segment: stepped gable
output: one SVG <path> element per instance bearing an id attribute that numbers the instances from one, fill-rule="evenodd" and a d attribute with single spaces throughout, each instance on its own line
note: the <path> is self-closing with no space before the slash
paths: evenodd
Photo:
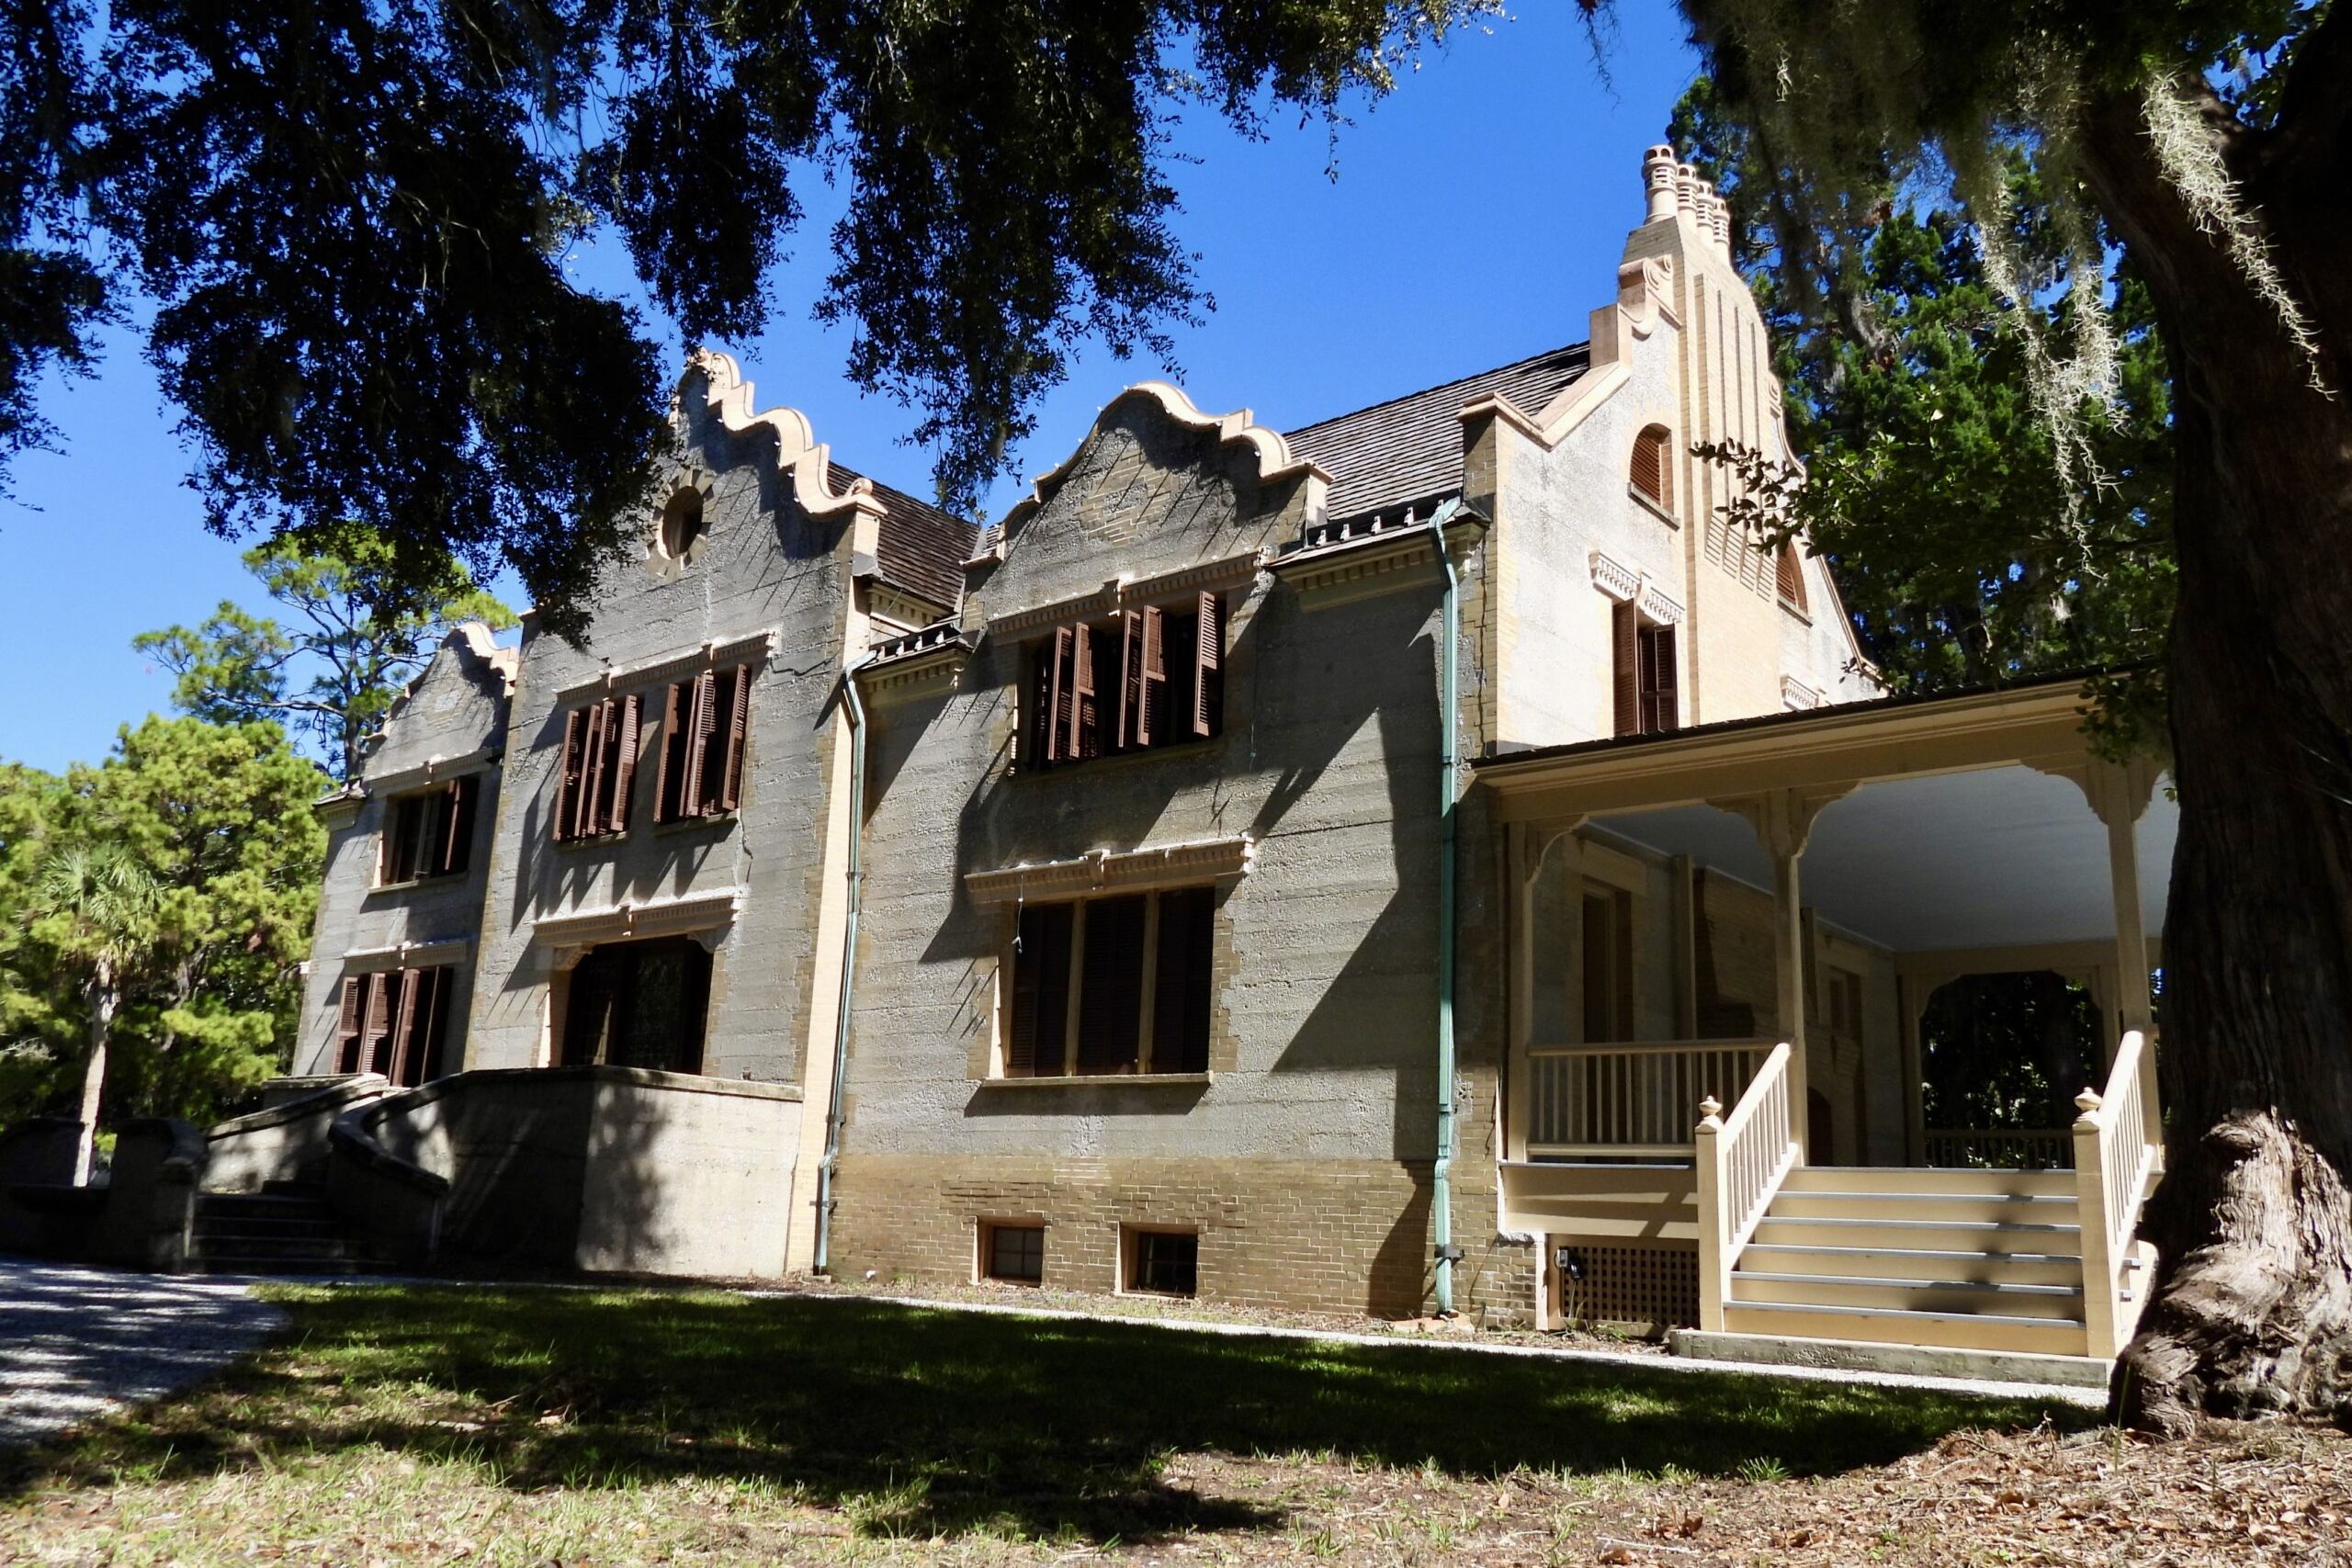
<path id="1" fill-rule="evenodd" d="M 977 551 L 981 532 L 979 526 L 835 461 L 829 466 L 837 487 L 845 491 L 863 479 L 884 507 L 876 539 L 876 563 L 886 582 L 953 611 L 960 606 L 964 584 L 963 562 Z"/>
<path id="2" fill-rule="evenodd" d="M 1456 492 L 1461 486 L 1462 449 L 1460 410 L 1480 398 L 1500 395 L 1530 413 L 1540 411 L 1585 373 L 1589 364 L 1589 344 L 1576 344 L 1463 378 L 1286 433 L 1293 456 L 1316 463 L 1331 475 L 1327 513 L 1334 519 L 1354 517 Z"/>

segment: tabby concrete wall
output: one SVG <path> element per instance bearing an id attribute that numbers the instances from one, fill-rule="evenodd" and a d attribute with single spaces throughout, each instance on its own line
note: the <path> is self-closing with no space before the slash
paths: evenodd
<path id="1" fill-rule="evenodd" d="M 390 713 L 363 766 L 358 796 L 331 797 L 320 808 L 330 831 L 327 857 L 291 1071 L 298 1075 L 334 1074 L 346 955 L 415 945 L 469 944 L 481 921 L 498 810 L 502 770 L 493 755 L 503 743 L 506 722 L 506 675 L 486 657 L 488 631 L 454 631 Z M 412 788 L 443 784 L 457 772 L 474 775 L 480 792 L 465 874 L 380 887 L 376 885 L 379 844 L 390 803 Z M 462 960 L 455 966 L 447 1063 L 460 1060 L 472 969 Z M 366 962 L 379 968 L 396 964 L 380 956 Z"/>
<path id="2" fill-rule="evenodd" d="M 1216 1223 L 1203 1243 L 1203 1293 L 1273 1304 L 1393 1312 L 1418 1310 L 1430 1260 L 1426 1170 L 1435 1152 L 1435 933 L 1438 575 L 1431 570 L 1391 592 L 1317 610 L 1268 573 L 1230 595 L 1224 734 L 1204 744 L 1041 772 L 1012 768 L 1023 651 L 1018 641 L 987 637 L 952 690 L 875 707 L 865 886 L 835 1265 L 942 1280 L 971 1277 L 976 1220 L 1034 1210 L 1057 1215 L 1074 1269 L 1107 1287 L 1106 1236 L 1125 1223 Z M 1210 1082 L 1103 1079 L 1063 1086 L 989 1080 L 986 1074 L 1013 916 L 967 897 L 962 874 L 1244 834 L 1257 845 L 1250 872 L 1223 884 L 1218 907 Z M 1250 448 L 1170 417 L 1147 397 L 1114 403 L 967 609 L 967 626 L 1100 588 L 1294 540 L 1305 517 L 1297 489 L 1261 483 Z M 1491 1181 L 1481 1217 L 1471 1210 L 1473 1237 L 1493 1234 Z"/>
<path id="3" fill-rule="evenodd" d="M 810 517 L 776 468 L 776 434 L 765 425 L 731 433 L 707 406 L 707 373 L 695 369 L 681 388 L 684 449 L 667 488 L 688 484 L 706 489 L 704 534 L 681 561 L 669 560 L 648 540 L 602 575 L 583 643 L 576 646 L 526 620 L 507 749 L 506 779 L 482 929 L 468 1066 L 524 1067 L 554 1059 L 553 994 L 569 954 L 536 932 L 542 919 L 733 889 L 741 893 L 736 919 L 705 932 L 716 953 L 703 1069 L 713 1076 L 767 1083 L 799 1083 L 819 963 L 814 938 L 822 877 L 833 707 L 849 615 L 854 540 L 846 514 Z M 659 826 L 653 821 L 665 690 L 690 669 L 628 674 L 761 633 L 774 633 L 774 650 L 755 660 L 741 809 L 721 817 Z M 560 844 L 552 838 L 566 713 L 608 669 L 620 671 L 612 690 L 641 693 L 643 716 L 629 823 L 623 834 Z"/>

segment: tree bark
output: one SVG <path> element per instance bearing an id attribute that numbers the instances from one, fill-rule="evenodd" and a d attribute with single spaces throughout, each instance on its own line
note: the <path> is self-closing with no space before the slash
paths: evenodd
<path id="1" fill-rule="evenodd" d="M 2146 1226 L 2167 1265 L 2124 1366 L 2119 1411 L 2136 1425 L 2175 1434 L 2202 1413 L 2352 1412 L 2352 206 L 2341 174 L 2345 137 L 2336 119 L 2317 138 L 2295 122 L 2254 131 L 2193 80 L 2179 89 L 2227 164 L 2295 303 L 2317 335 L 2317 357 L 2300 347 L 2223 240 L 2184 204 L 2155 156 L 2138 99 L 2120 96 L 2090 107 L 2083 142 L 2085 179 L 2149 285 L 2175 377 L 2179 598 L 2166 659 L 2179 829 L 2165 938 L 2163 1063 L 2170 1164 Z M 2336 73 L 2343 30 L 2333 17 L 2302 44 L 2310 63 Z M 2301 102 L 2342 101 L 2352 84 L 2340 79 Z"/>
<path id="2" fill-rule="evenodd" d="M 88 1051 L 81 1095 L 74 1185 L 87 1186 L 93 1174 L 96 1136 L 106 1076 L 112 1022 L 117 1010 L 119 994 L 111 966 L 101 960 L 88 987 Z"/>

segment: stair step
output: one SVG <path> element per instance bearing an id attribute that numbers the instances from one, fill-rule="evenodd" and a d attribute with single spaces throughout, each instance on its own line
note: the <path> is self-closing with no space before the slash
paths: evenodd
<path id="1" fill-rule="evenodd" d="M 1879 1277 L 1751 1272 L 1743 1269 L 1732 1276 L 1732 1301 L 1736 1303 L 1849 1307 L 1948 1314 L 2082 1320 L 2081 1288 L 2050 1284 L 2003 1284 L 1933 1279 L 1902 1280 Z"/>
<path id="2" fill-rule="evenodd" d="M 369 1258 L 320 1258 L 223 1255 L 191 1257 L 188 1263 L 192 1271 L 213 1274 L 277 1274 L 357 1275 L 390 1271 L 387 1263 Z"/>
<path id="3" fill-rule="evenodd" d="M 2079 1213 L 2074 1198 L 1930 1192 L 1877 1192 L 1852 1190 L 1789 1190 L 1785 1188 L 1772 1198 L 1768 1213 L 1776 1218 L 1816 1218 L 1962 1221 L 2028 1224 L 2072 1221 Z"/>
<path id="4" fill-rule="evenodd" d="M 201 1193 L 197 1200 L 197 1213 L 231 1214 L 305 1218 L 317 1216 L 333 1217 L 335 1212 L 325 1199 L 262 1193 Z"/>
<path id="5" fill-rule="evenodd" d="M 343 1235 L 343 1227 L 334 1219 L 272 1215 L 207 1214 L 199 1210 L 193 1222 L 193 1234 L 201 1237 L 251 1236 L 264 1238 L 288 1238 L 307 1236 L 335 1238 Z"/>
<path id="6" fill-rule="evenodd" d="M 2080 1256 L 2079 1230 L 2075 1224 L 1960 1220 L 1788 1216 L 1768 1212 L 1750 1240 L 1766 1245 L 1975 1252 L 1992 1255 Z"/>
<path id="7" fill-rule="evenodd" d="M 1792 1168 L 1782 1183 L 1781 1191 L 1852 1191 L 2048 1196 L 2074 1200 L 2078 1188 L 2072 1170 L 2021 1170 L 1937 1168 L 1856 1168 L 1813 1166 Z"/>
<path id="8" fill-rule="evenodd" d="M 246 1236 L 208 1237 L 191 1237 L 191 1257 L 206 1258 L 223 1256 L 252 1258 L 316 1259 L 372 1258 L 377 1254 L 367 1243 L 341 1237 L 311 1237 L 276 1239 Z"/>
<path id="9" fill-rule="evenodd" d="M 1828 1246 L 1749 1244 L 1741 1253 L 1740 1268 L 1792 1275 L 1846 1278 L 1861 1277 L 1996 1283 L 2080 1285 L 2083 1266 L 2078 1256 L 2065 1254 Z"/>
<path id="10" fill-rule="evenodd" d="M 2060 1355 L 2085 1355 L 2087 1348 L 2086 1328 L 2081 1320 L 2000 1314 L 1900 1310 L 1861 1306 L 1739 1303 L 1725 1303 L 1725 1329 L 1736 1333 Z"/>

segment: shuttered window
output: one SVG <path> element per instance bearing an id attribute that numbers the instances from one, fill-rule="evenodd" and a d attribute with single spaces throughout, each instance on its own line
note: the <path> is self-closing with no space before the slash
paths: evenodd
<path id="1" fill-rule="evenodd" d="M 704 672 L 669 686 L 665 697 L 656 820 L 665 822 L 709 817 L 737 810 L 741 804 L 751 713 L 752 670 L 748 664 Z"/>
<path id="2" fill-rule="evenodd" d="M 371 1072 L 380 1074 L 399 1087 L 414 1087 L 442 1075 L 453 987 L 451 972 L 444 966 L 378 971 L 345 976 L 341 991 L 336 1045 L 336 1070 L 345 1073 Z"/>
<path id="3" fill-rule="evenodd" d="M 1645 625 L 1635 605 L 1628 603 L 1611 603 L 1613 733 L 1622 736 L 1666 732 L 1679 728 L 1678 660 L 1673 626 Z"/>
<path id="4" fill-rule="evenodd" d="M 468 868 L 481 782 L 479 774 L 461 775 L 434 788 L 393 797 L 386 802 L 377 864 L 377 882 L 379 886 L 464 873 Z"/>
<path id="5" fill-rule="evenodd" d="M 1017 918 L 1002 1071 L 1006 1077 L 1103 1076 L 1206 1072 L 1211 1021 L 1214 888 L 1204 886 L 1023 907 Z"/>
<path id="6" fill-rule="evenodd" d="M 1636 437 L 1631 462 L 1630 483 L 1633 490 L 1662 509 L 1671 506 L 1671 464 L 1668 432 L 1661 425 L 1653 425 L 1644 429 Z"/>
<path id="7" fill-rule="evenodd" d="M 710 953 L 690 937 L 605 944 L 591 950 L 572 970 L 566 989 L 561 1061 L 568 1066 L 605 1065 L 696 1074 L 702 1067 L 712 966 Z"/>
<path id="8" fill-rule="evenodd" d="M 1023 761 L 1031 767 L 1043 767 L 1214 737 L 1222 731 L 1226 649 L 1226 611 L 1220 596 L 1204 592 L 1181 605 L 1148 606 L 1102 621 L 1064 625 L 1031 646 L 1023 699 L 1030 710 L 1023 727 Z"/>
<path id="9" fill-rule="evenodd" d="M 575 841 L 623 833 L 628 826 L 642 725 L 642 695 L 633 693 L 604 699 L 567 714 L 560 783 L 558 794 L 554 829 L 559 841 Z"/>
<path id="10" fill-rule="evenodd" d="M 1804 613 L 1808 607 L 1802 561 L 1793 541 L 1784 541 L 1779 547 L 1776 563 L 1778 597 L 1783 602 Z"/>

